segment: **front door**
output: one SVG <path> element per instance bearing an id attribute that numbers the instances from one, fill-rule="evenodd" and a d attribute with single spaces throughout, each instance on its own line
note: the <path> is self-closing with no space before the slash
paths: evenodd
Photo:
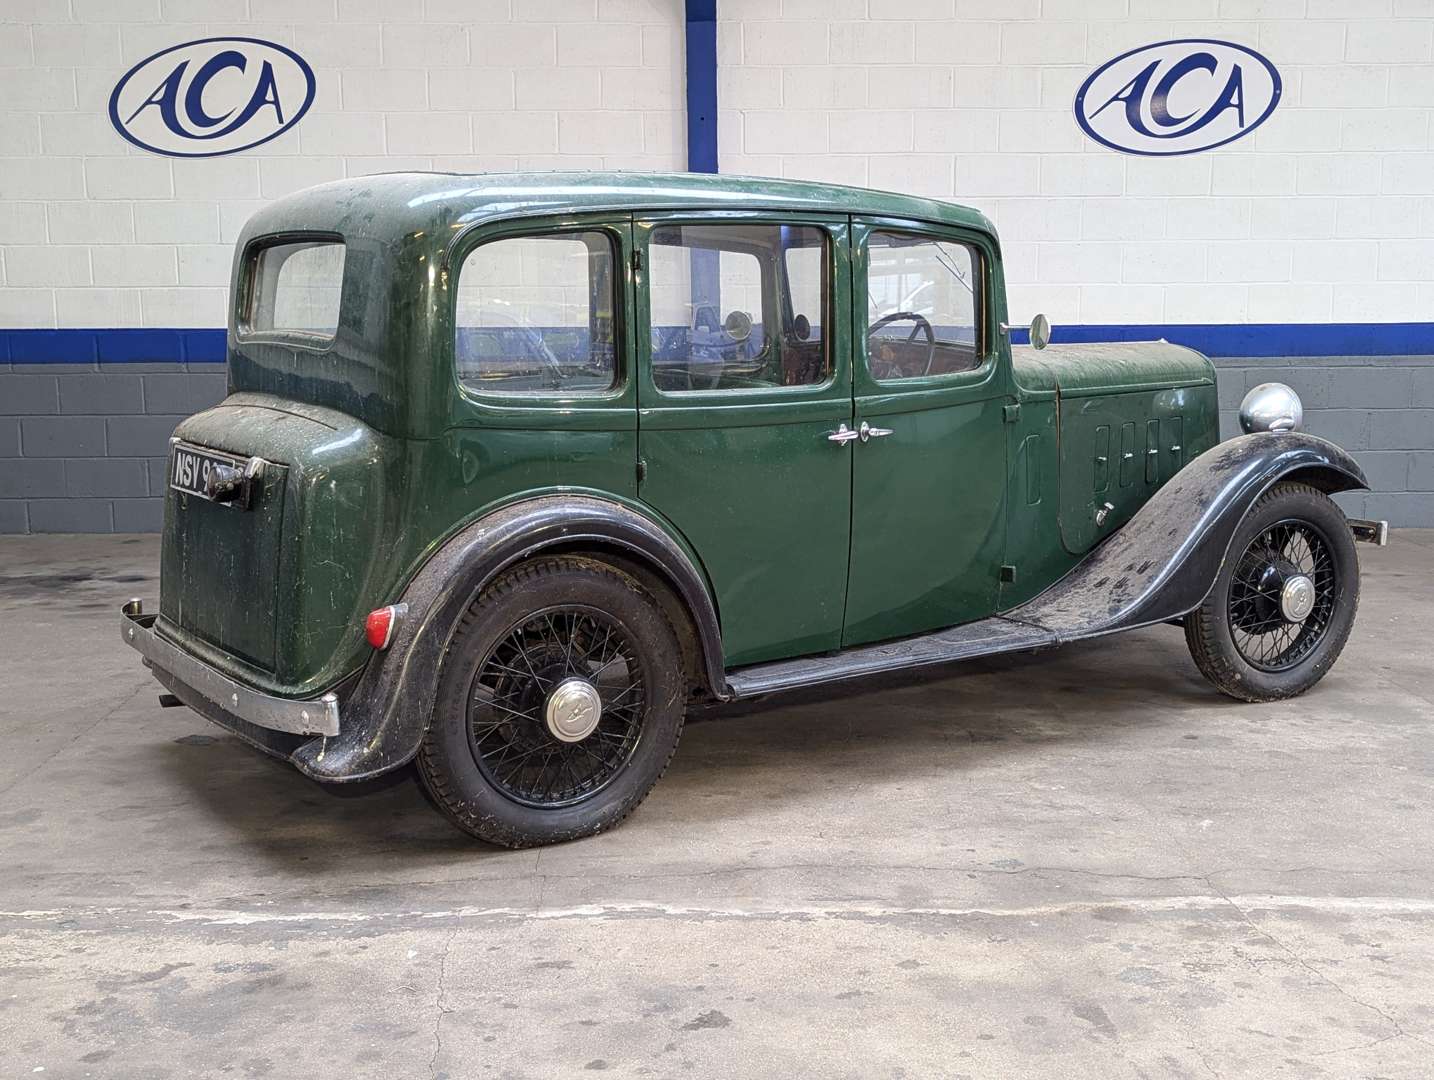
<path id="1" fill-rule="evenodd" d="M 840 645 L 850 536 L 852 443 L 828 437 L 851 423 L 852 411 L 848 320 L 850 281 L 847 218 L 820 215 L 691 214 L 651 216 L 634 224 L 639 259 L 639 498 L 667 519 L 691 545 L 714 589 L 728 666 L 832 649 Z"/>
<path id="2" fill-rule="evenodd" d="M 854 427 L 865 436 L 854 444 L 851 555 L 843 644 L 848 646 L 921 632 L 985 617 L 996 609 L 1004 543 L 1006 472 L 1003 406 L 1012 402 L 1007 370 L 1000 362 L 991 276 L 995 253 L 981 235 L 907 222 L 857 219 L 853 227 Z"/>

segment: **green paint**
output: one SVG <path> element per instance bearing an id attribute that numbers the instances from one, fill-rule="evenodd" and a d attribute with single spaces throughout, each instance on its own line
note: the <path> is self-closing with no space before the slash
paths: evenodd
<path id="1" fill-rule="evenodd" d="M 400 597 L 406 581 L 454 532 L 493 509 L 537 494 L 584 491 L 641 509 L 675 537 L 711 585 L 729 666 L 838 648 L 956 624 L 1006 609 L 1045 589 L 1217 436 L 1213 370 L 1199 355 L 1168 345 L 1058 347 L 1013 355 L 997 326 L 1008 318 L 1000 252 L 993 228 L 978 212 L 930 200 L 817 184 L 701 176 L 400 174 L 327 184 L 280 200 L 253 217 L 241 237 L 233 285 L 239 311 L 246 302 L 243 253 L 255 239 L 281 233 L 341 237 L 347 247 L 339 332 L 330 346 L 229 335 L 230 398 L 180 425 L 183 440 L 276 463 L 256 508 L 246 512 L 169 494 L 164 542 L 161 628 L 200 656 L 270 692 L 309 697 L 364 665 L 363 614 Z M 664 394 L 653 382 L 643 257 L 658 224 L 716 218 L 822 228 L 830 240 L 831 308 L 820 321 L 833 358 L 831 378 L 821 385 Z M 613 391 L 589 397 L 553 393 L 502 399 L 465 390 L 454 376 L 454 293 L 457 269 L 473 247 L 500 237 L 572 229 L 606 231 L 619 257 L 615 339 L 622 376 Z M 867 370 L 864 237 L 874 227 L 923 230 L 976 247 L 983 270 L 981 364 L 971 372 L 878 384 Z M 893 435 L 840 445 L 825 438 L 840 425 L 866 422 Z M 1115 506 L 1103 528 L 1093 514 L 1107 498 Z M 1014 581 L 1002 584 L 1002 565 L 1015 566 Z"/>

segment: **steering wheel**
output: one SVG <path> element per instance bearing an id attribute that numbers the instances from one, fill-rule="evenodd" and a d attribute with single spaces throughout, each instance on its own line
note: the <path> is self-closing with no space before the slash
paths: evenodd
<path id="1" fill-rule="evenodd" d="M 929 375 L 934 362 L 936 345 L 934 331 L 929 321 L 923 316 L 915 312 L 905 311 L 898 311 L 882 316 L 868 328 L 868 352 L 870 352 L 870 341 L 877 332 L 889 324 L 900 321 L 911 321 L 915 324 L 906 342 L 914 343 L 918 334 L 924 333 L 927 341 L 927 354 L 923 375 Z M 896 371 L 881 377 L 900 377 L 904 374 L 897 365 L 891 364 Z"/>

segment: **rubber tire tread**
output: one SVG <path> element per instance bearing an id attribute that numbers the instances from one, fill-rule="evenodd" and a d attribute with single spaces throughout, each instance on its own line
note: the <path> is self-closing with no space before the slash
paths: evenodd
<path id="1" fill-rule="evenodd" d="M 1286 481 L 1275 484 L 1256 501 L 1233 538 L 1226 561 L 1203 604 L 1184 618 L 1184 631 L 1190 654 L 1201 673 L 1221 692 L 1243 702 L 1269 702 L 1297 696 L 1312 688 L 1337 660 L 1348 638 L 1358 608 L 1360 585 L 1358 558 L 1352 533 L 1341 509 L 1323 492 L 1305 483 Z M 1275 673 L 1254 668 L 1239 655 L 1229 631 L 1226 606 L 1231 578 L 1240 558 L 1256 535 L 1272 523 L 1290 518 L 1311 520 L 1330 538 L 1334 560 L 1341 584 L 1331 625 L 1312 654 L 1290 671 Z"/>
<path id="2" fill-rule="evenodd" d="M 630 815 L 667 771 L 680 739 L 686 708 L 686 690 L 677 635 L 663 609 L 636 579 L 598 560 L 569 556 L 535 558 L 504 573 L 483 589 L 460 618 L 445 655 L 433 717 L 416 757 L 420 778 L 439 810 L 458 828 L 482 840 L 509 848 L 524 848 L 597 834 L 617 826 Z M 476 663 L 492 644 L 493 622 L 505 628 L 521 616 L 527 596 L 545 585 L 566 581 L 569 599 L 591 603 L 591 598 L 573 593 L 606 591 L 606 586 L 618 585 L 645 609 L 647 633 L 635 641 L 638 647 L 654 654 L 645 657 L 655 676 L 641 738 L 665 738 L 667 746 L 639 746 L 623 772 L 639 768 L 646 774 L 626 779 L 622 773 L 593 797 L 563 810 L 546 810 L 515 803 L 488 782 L 467 750 L 466 701 Z"/>

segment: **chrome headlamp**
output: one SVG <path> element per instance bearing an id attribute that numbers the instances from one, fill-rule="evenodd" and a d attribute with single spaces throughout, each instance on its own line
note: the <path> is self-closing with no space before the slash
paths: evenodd
<path id="1" fill-rule="evenodd" d="M 1239 422 L 1244 432 L 1249 433 L 1265 431 L 1295 431 L 1300 429 L 1303 419 L 1303 410 L 1301 400 L 1294 390 L 1285 384 L 1274 382 L 1267 382 L 1254 387 L 1244 396 L 1239 409 Z"/>

